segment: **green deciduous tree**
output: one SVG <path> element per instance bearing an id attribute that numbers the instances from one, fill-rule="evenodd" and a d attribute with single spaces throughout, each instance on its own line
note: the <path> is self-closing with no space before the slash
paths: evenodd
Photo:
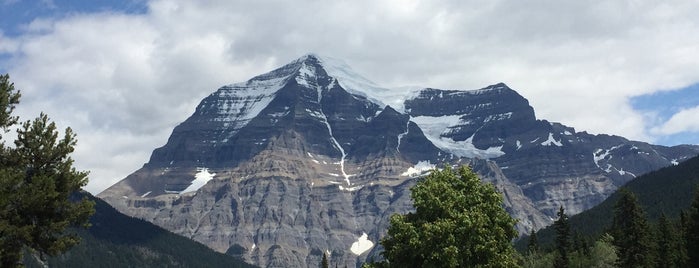
<path id="1" fill-rule="evenodd" d="M 554 267 L 559 268 L 564 268 L 569 267 L 569 254 L 571 246 L 571 233 L 570 226 L 568 221 L 568 217 L 565 213 L 564 209 L 561 205 L 557 214 L 558 218 L 554 223 L 554 228 L 556 232 L 555 244 L 556 248 L 556 253 L 554 261 Z"/>
<path id="2" fill-rule="evenodd" d="M 75 135 L 70 128 L 66 129 L 61 139 L 54 123 L 49 121 L 47 115 L 41 114 L 37 119 L 22 123 L 17 132 L 18 136 L 14 142 L 14 147 L 6 147 L 4 138 L 0 138 L 0 267 L 21 267 L 22 251 L 25 247 L 40 253 L 53 255 L 64 251 L 79 242 L 77 235 L 64 233 L 67 226 L 85 225 L 93 211 L 93 202 L 85 200 L 70 200 L 71 195 L 80 190 L 87 182 L 87 173 L 76 171 L 70 156 L 76 143 Z M 19 100 L 19 94 L 9 80 L 9 75 L 0 76 L 0 106 L 0 127 L 3 133 L 18 122 L 18 118 L 12 115 L 12 111 Z"/>
<path id="3" fill-rule="evenodd" d="M 591 250 L 590 257 L 590 263 L 589 267 L 615 267 L 617 256 L 616 249 L 613 244 L 614 238 L 608 234 L 604 234 L 595 242 Z"/>
<path id="4" fill-rule="evenodd" d="M 651 236 L 649 228 L 645 214 L 640 206 L 636 197 L 633 193 L 626 189 L 620 191 L 621 196 L 615 205 L 612 223 L 612 234 L 614 238 L 614 244 L 617 248 L 618 258 L 618 265 L 621 267 L 651 267 L 653 263 L 653 250 Z"/>
<path id="5" fill-rule="evenodd" d="M 469 167 L 462 166 L 455 173 L 449 166 L 441 170 L 433 170 L 431 174 L 420 180 L 410 191 L 416 211 L 405 215 L 392 215 L 387 236 L 380 241 L 386 250 L 382 253 L 392 267 L 512 267 L 517 266 L 511 241 L 517 236 L 514 226 L 515 222 L 502 206 L 502 197 L 491 184 L 483 183 Z"/>

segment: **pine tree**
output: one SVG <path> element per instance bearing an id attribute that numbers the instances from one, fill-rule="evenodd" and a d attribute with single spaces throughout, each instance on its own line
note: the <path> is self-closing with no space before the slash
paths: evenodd
<path id="1" fill-rule="evenodd" d="M 686 236 L 686 249 L 688 257 L 688 263 L 687 263 L 689 267 L 699 267 L 699 187 L 697 187 L 695 191 L 694 198 L 689 211 L 687 228 L 685 236 Z"/>
<path id="2" fill-rule="evenodd" d="M 462 166 L 456 173 L 449 166 L 441 170 L 433 170 L 431 174 L 420 180 L 411 190 L 411 194 L 416 212 L 405 215 L 392 215 L 387 236 L 380 241 L 386 250 L 382 253 L 392 267 L 477 267 L 481 266 L 504 267 L 516 267 L 515 254 L 511 241 L 517 236 L 514 226 L 515 222 L 502 206 L 502 197 L 492 184 L 483 183 L 469 167 Z"/>
<path id="3" fill-rule="evenodd" d="M 658 245 L 657 250 L 657 267 L 661 268 L 670 267 L 679 267 L 679 256 L 678 251 L 679 247 L 678 242 L 678 238 L 673 224 L 669 221 L 664 213 L 662 213 L 658 221 L 656 235 L 655 239 Z"/>
<path id="4" fill-rule="evenodd" d="M 529 240 L 527 246 L 528 251 L 530 254 L 535 253 L 539 251 L 539 247 L 538 240 L 536 232 L 532 229 L 529 236 Z"/>
<path id="5" fill-rule="evenodd" d="M 32 121 L 26 121 L 19 127 L 13 149 L 5 146 L 5 140 L 0 135 L 0 267 L 14 267 L 21 266 L 22 252 L 26 248 L 39 253 L 53 255 L 63 252 L 79 242 L 77 235 L 64 232 L 67 227 L 85 225 L 93 212 L 93 203 L 85 199 L 81 201 L 71 200 L 71 196 L 87 183 L 87 173 L 76 171 L 70 156 L 76 143 L 75 136 L 70 128 L 66 129 L 62 139 L 58 139 L 59 134 L 54 123 L 50 122 L 47 116 L 42 113 L 39 117 Z M 9 75 L 2 75 L 0 79 L 0 127 L 3 133 L 18 122 L 18 118 L 11 114 L 14 107 L 19 101 L 19 94 L 9 81 Z"/>
<path id="6" fill-rule="evenodd" d="M 558 218 L 554 223 L 554 228 L 556 232 L 555 244 L 556 244 L 556 253 L 554 261 L 554 267 L 559 268 L 564 268 L 569 267 L 569 259 L 568 254 L 570 250 L 570 228 L 567 215 L 561 205 L 557 214 Z"/>
<path id="7" fill-rule="evenodd" d="M 679 237 L 678 241 L 679 245 L 678 256 L 678 267 L 686 267 L 689 260 L 687 249 L 687 241 L 688 243 L 687 235 L 689 228 L 689 217 L 686 211 L 682 210 L 680 213 L 680 216 L 678 224 L 678 237 Z"/>
<path id="8" fill-rule="evenodd" d="M 618 265 L 621 267 L 649 267 L 653 265 L 652 253 L 652 242 L 649 227 L 643 211 L 638 203 L 636 196 L 626 188 L 620 191 L 621 196 L 615 205 L 612 229 L 612 234 L 614 237 L 614 244 L 617 248 L 618 252 Z"/>
<path id="9" fill-rule="evenodd" d="M 326 253 L 323 253 L 322 259 L 321 262 L 321 268 L 328 268 L 329 266 L 328 259 Z"/>
<path id="10" fill-rule="evenodd" d="M 1 135 L 7 132 L 7 128 L 16 124 L 19 117 L 13 116 L 12 117 L 12 113 L 15 107 L 19 102 L 21 94 L 14 88 L 14 84 L 9 81 L 9 75 L 5 74 L 6 75 L 0 75 L 0 141 L 3 141 L 0 144 L 0 148 L 4 148 L 4 142 Z"/>

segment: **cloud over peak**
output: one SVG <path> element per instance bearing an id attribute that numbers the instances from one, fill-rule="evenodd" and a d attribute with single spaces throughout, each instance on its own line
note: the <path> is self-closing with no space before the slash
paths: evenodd
<path id="1" fill-rule="evenodd" d="M 646 111 L 640 111 L 629 102 L 631 97 L 682 88 L 699 82 L 699 16 L 699 3 L 695 1 L 674 1 L 659 3 L 644 1 L 610 1 L 595 3 L 576 1 L 538 1 L 523 3 L 515 1 L 352 1 L 167 1 L 153 0 L 142 12 L 102 9 L 51 16 L 41 16 L 10 29 L 0 29 L 0 70 L 7 71 L 24 96 L 18 110 L 26 120 L 44 110 L 62 126 L 72 126 L 80 137 L 75 157 L 78 167 L 92 170 L 89 191 L 98 192 L 135 170 L 147 161 L 151 150 L 165 143 L 172 128 L 191 114 L 199 100 L 222 85 L 242 81 L 292 60 L 310 51 L 343 59 L 357 71 L 383 86 L 419 85 L 455 89 L 474 89 L 502 81 L 519 91 L 536 109 L 538 117 L 560 122 L 589 132 L 615 134 L 651 142 L 664 135 L 684 132 L 699 133 L 690 116 L 697 108 L 682 110 L 665 122 L 650 119 Z M 1 34 L 18 31 L 16 35 Z"/>

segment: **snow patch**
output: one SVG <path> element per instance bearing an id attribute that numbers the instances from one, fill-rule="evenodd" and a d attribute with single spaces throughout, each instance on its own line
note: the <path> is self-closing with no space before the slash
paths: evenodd
<path id="1" fill-rule="evenodd" d="M 406 125 L 405 132 L 401 133 L 397 136 L 397 142 L 396 151 L 399 152 L 400 152 L 399 146 L 400 148 L 402 138 L 408 134 L 409 132 L 409 125 L 410 121 L 409 119 L 406 123 Z"/>
<path id="2" fill-rule="evenodd" d="M 435 168 L 435 165 L 430 163 L 429 159 L 428 161 L 419 161 L 415 166 L 408 168 L 408 170 L 402 173 L 401 176 L 408 176 L 412 177 L 420 175 L 431 170 Z"/>
<path id="3" fill-rule="evenodd" d="M 358 239 L 358 240 L 351 245 L 350 250 L 352 253 L 358 256 L 367 251 L 371 249 L 374 245 L 373 241 L 368 240 L 368 235 L 364 232 Z"/>
<path id="4" fill-rule="evenodd" d="M 616 171 L 618 172 L 618 173 L 623 176 L 624 175 L 628 175 L 626 174 L 630 175 L 635 178 L 636 177 L 638 177 L 633 173 L 628 171 L 624 171 L 623 168 Z"/>
<path id="5" fill-rule="evenodd" d="M 338 185 L 338 186 L 341 191 L 345 191 L 352 192 L 356 191 L 364 187 L 363 186 L 363 185 L 351 187 L 343 187 L 342 185 Z"/>
<path id="6" fill-rule="evenodd" d="M 259 76 L 242 83 L 233 84 L 222 87 L 211 95 L 215 101 L 208 105 L 212 106 L 218 110 L 214 121 L 221 122 L 226 126 L 229 136 L 233 136 L 237 131 L 245 126 L 265 108 L 269 105 L 278 90 L 282 88 L 291 74 L 286 74 L 282 77 Z M 208 103 L 202 102 L 199 106 L 204 106 Z M 274 114 L 271 116 L 282 116 L 282 114 Z"/>
<path id="7" fill-rule="evenodd" d="M 600 165 L 600 161 L 605 160 L 610 160 L 614 157 L 611 154 L 612 151 L 617 149 L 624 145 L 620 144 L 609 149 L 598 149 L 593 152 L 593 159 L 597 167 L 607 172 L 607 173 L 611 172 L 612 165 L 608 164 L 606 168 L 602 168 Z M 609 159 L 606 158 L 608 157 Z"/>
<path id="8" fill-rule="evenodd" d="M 195 175 L 195 180 L 192 181 L 189 187 L 188 187 L 179 193 L 182 194 L 190 192 L 194 192 L 201 188 L 202 187 L 216 175 L 216 173 L 210 173 L 208 169 L 209 168 L 197 168 L 197 172 L 198 171 Z"/>
<path id="9" fill-rule="evenodd" d="M 489 115 L 484 119 L 483 123 L 486 123 L 492 121 L 496 121 L 505 120 L 511 118 L 512 114 L 513 114 L 512 112 L 508 112 L 508 113 L 499 114 Z"/>
<path id="10" fill-rule="evenodd" d="M 323 123 L 325 124 L 329 134 L 331 140 L 336 148 L 340 151 L 341 155 L 341 159 L 339 163 L 341 172 L 348 186 L 352 184 L 349 179 L 350 175 L 345 172 L 344 163 L 347 155 L 345 151 L 341 145 L 334 136 L 332 128 L 330 125 L 328 120 L 322 109 L 322 94 L 323 88 L 317 86 L 317 102 L 319 106 L 318 118 L 322 119 Z"/>
<path id="11" fill-rule="evenodd" d="M 342 60 L 329 57 L 314 55 L 318 59 L 325 70 L 331 77 L 336 78 L 340 86 L 347 91 L 352 94 L 365 97 L 371 101 L 378 104 L 383 107 L 388 105 L 400 112 L 404 112 L 404 104 L 405 100 L 410 99 L 417 95 L 425 87 L 415 87 L 385 88 L 379 86 L 355 72 L 353 69 Z"/>
<path id="12" fill-rule="evenodd" d="M 598 168 L 601 168 L 599 164 L 600 161 L 606 159 L 607 156 L 609 156 L 610 151 L 602 149 L 597 149 L 593 154 L 593 159 L 595 163 Z M 611 159 L 611 156 L 610 157 Z"/>
<path id="13" fill-rule="evenodd" d="M 678 159 L 673 159 L 672 161 L 671 159 L 671 164 L 675 166 L 680 164 L 679 163 L 677 160 Z"/>
<path id="14" fill-rule="evenodd" d="M 472 143 L 473 135 L 468 139 L 463 141 L 455 141 L 450 138 L 441 136 L 447 134 L 454 128 L 460 125 L 463 125 L 464 121 L 460 119 L 461 115 L 450 115 L 437 117 L 431 116 L 421 116 L 410 118 L 414 122 L 420 127 L 427 138 L 436 146 L 441 149 L 457 156 L 472 158 L 479 158 L 486 159 L 499 157 L 505 154 L 502 150 L 502 146 L 491 147 L 485 150 L 476 148 Z"/>
<path id="15" fill-rule="evenodd" d="M 554 145 L 559 147 L 563 146 L 561 142 L 560 141 L 556 141 L 553 136 L 553 133 L 549 133 L 548 139 L 540 144 L 544 146 L 549 146 Z"/>

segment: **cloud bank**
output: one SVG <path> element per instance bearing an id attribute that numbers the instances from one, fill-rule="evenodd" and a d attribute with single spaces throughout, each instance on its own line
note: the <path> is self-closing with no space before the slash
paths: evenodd
<path id="1" fill-rule="evenodd" d="M 126 14 L 118 10 L 69 14 L 60 18 L 42 17 L 22 26 L 22 34 L 15 36 L 0 35 L 0 69 L 8 73 L 24 95 L 18 111 L 26 120 L 44 111 L 62 126 L 71 126 L 78 134 L 78 146 L 74 156 L 78 167 L 91 171 L 91 181 L 86 190 L 97 193 L 147 163 L 151 150 L 163 145 L 174 126 L 188 117 L 201 99 L 222 85 L 242 81 L 311 52 L 343 59 L 359 73 L 383 86 L 421 85 L 449 89 L 475 89 L 503 81 L 528 99 L 540 118 L 558 122 L 593 133 L 608 133 L 651 142 L 664 135 L 686 132 L 697 133 L 699 129 L 692 117 L 699 108 L 682 110 L 666 122 L 656 122 L 632 107 L 628 100 L 635 96 L 682 88 L 699 82 L 699 2 L 695 1 L 606 1 L 591 4 L 583 1 L 363 1 L 163 1 L 153 0 L 144 14 Z"/>

